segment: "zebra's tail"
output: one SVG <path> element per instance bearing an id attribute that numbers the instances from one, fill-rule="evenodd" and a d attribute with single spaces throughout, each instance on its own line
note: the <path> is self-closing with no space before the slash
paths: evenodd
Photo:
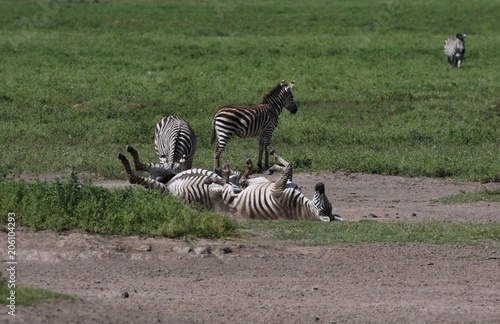
<path id="1" fill-rule="evenodd" d="M 215 140 L 216 135 L 215 126 L 215 117 L 212 121 L 212 133 L 210 141 L 210 147 L 211 149 Z"/>

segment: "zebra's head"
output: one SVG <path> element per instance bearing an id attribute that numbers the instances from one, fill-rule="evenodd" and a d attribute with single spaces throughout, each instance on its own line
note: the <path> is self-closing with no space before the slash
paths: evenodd
<path id="1" fill-rule="evenodd" d="M 328 221 L 343 220 L 340 216 L 336 214 L 332 214 L 332 206 L 327 197 L 325 193 L 325 189 L 324 184 L 320 182 L 316 184 L 315 189 L 315 193 L 313 198 L 313 202 L 315 206 L 319 212 L 319 218 L 323 221 L 330 222 Z"/>
<path id="2" fill-rule="evenodd" d="M 293 95 L 291 91 L 294 85 L 295 80 L 290 83 L 286 83 L 285 80 L 282 80 L 281 83 L 271 90 L 268 94 L 264 96 L 263 101 L 264 104 L 269 104 L 271 105 L 280 111 L 284 107 L 290 111 L 294 115 L 297 111 L 297 107 L 293 99 Z"/>
<path id="3" fill-rule="evenodd" d="M 292 92 L 291 91 L 294 85 L 295 80 L 288 84 L 286 84 L 284 80 L 280 83 L 280 84 L 283 89 L 284 93 L 283 94 L 283 106 L 289 110 L 292 114 L 296 113 L 298 109 L 294 101 Z"/>

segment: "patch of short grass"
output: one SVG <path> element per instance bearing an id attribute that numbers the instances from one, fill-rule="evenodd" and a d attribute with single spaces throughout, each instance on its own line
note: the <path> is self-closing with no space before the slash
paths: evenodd
<path id="1" fill-rule="evenodd" d="M 9 287 L 9 283 L 5 278 L 1 277 L 2 275 L 0 271 L 0 299 L 8 304 L 8 300 L 11 296 L 15 296 L 15 305 L 16 307 L 20 305 L 29 306 L 44 302 L 55 302 L 59 300 L 71 300 L 75 297 L 62 293 L 56 292 L 50 290 L 44 289 L 39 288 L 18 286 L 14 287 Z M 10 293 L 15 290 L 14 294 Z"/>
<path id="2" fill-rule="evenodd" d="M 215 214 L 199 206 L 185 204 L 176 197 L 169 196 L 153 190 L 148 190 L 138 187 L 133 187 L 118 189 L 107 189 L 87 183 L 81 183 L 76 174 L 72 173 L 70 178 L 64 180 L 58 179 L 52 183 L 39 181 L 34 183 L 27 183 L 23 181 L 0 180 L 0 212 L 5 215 L 10 212 L 15 212 L 17 223 L 38 230 L 48 230 L 61 231 L 73 229 L 79 229 L 90 233 L 105 234 L 160 236 L 175 238 L 185 237 L 194 238 L 202 237 L 209 238 L 221 238 L 230 237 L 237 234 L 238 223 L 226 215 Z"/>
<path id="3" fill-rule="evenodd" d="M 486 202 L 500 202 L 500 188 L 489 188 L 483 187 L 482 189 L 477 191 L 471 192 L 466 192 L 464 191 L 457 194 L 444 197 L 434 200 L 434 202 L 449 203 L 466 203 L 483 201 Z"/>
<path id="4" fill-rule="evenodd" d="M 435 244 L 458 244 L 462 245 L 491 244 L 500 245 L 500 224 L 466 224 L 434 221 L 419 223 L 389 222 L 382 222 L 367 220 L 355 222 L 338 222 L 326 223 L 306 221 L 247 221 L 242 223 L 242 228 L 256 235 L 278 240 L 291 240 L 303 245 L 325 246 L 343 244 L 376 243 L 396 243 L 403 244 L 412 243 Z"/>

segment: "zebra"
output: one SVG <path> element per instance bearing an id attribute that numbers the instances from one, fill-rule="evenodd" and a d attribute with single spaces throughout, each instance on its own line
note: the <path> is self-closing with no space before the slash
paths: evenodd
<path id="1" fill-rule="evenodd" d="M 141 185 L 146 188 L 151 188 L 159 190 L 164 193 L 179 197 L 186 203 L 193 203 L 198 204 L 207 209 L 222 213 L 228 213 L 229 210 L 217 194 L 214 198 L 210 190 L 214 187 L 222 187 L 225 183 L 224 179 L 216 174 L 215 172 L 202 169 L 190 169 L 177 173 L 167 168 L 163 164 L 141 163 L 139 157 L 138 153 L 132 146 L 127 146 L 127 151 L 133 156 L 136 171 L 146 171 L 157 175 L 161 175 L 163 183 L 153 178 L 145 178 L 133 173 L 130 163 L 124 154 L 119 151 L 118 158 L 122 163 L 130 183 Z M 204 181 L 209 178 L 212 180 L 213 184 L 207 186 Z M 235 188 L 235 195 L 239 189 Z"/>
<path id="2" fill-rule="evenodd" d="M 332 206 L 325 194 L 325 188 L 323 183 L 317 183 L 315 187 L 315 192 L 312 201 L 305 197 L 300 191 L 293 188 L 287 188 L 287 184 L 292 175 L 293 171 L 293 166 L 278 155 L 270 145 L 266 150 L 277 159 L 276 160 L 284 165 L 283 169 L 284 171 L 283 175 L 275 182 L 258 182 L 254 184 L 251 183 L 235 196 L 227 185 L 223 187 L 219 186 L 210 188 L 214 196 L 219 195 L 219 199 L 224 200 L 229 210 L 236 219 L 290 219 L 294 220 L 301 219 L 318 220 L 328 222 L 342 219 L 338 214 L 332 214 Z M 210 183 L 210 179 L 205 182 Z"/>
<path id="3" fill-rule="evenodd" d="M 258 167 L 260 172 L 262 169 L 262 156 L 264 151 L 270 144 L 273 132 L 277 126 L 279 116 L 283 108 L 287 108 L 294 115 L 297 111 L 297 107 L 294 101 L 291 90 L 295 81 L 286 84 L 284 80 L 263 97 L 262 103 L 254 106 L 238 106 L 232 105 L 219 108 L 213 116 L 212 125 L 212 135 L 210 145 L 212 146 L 217 134 L 217 144 L 214 154 L 214 170 L 218 171 L 220 167 L 219 157 L 234 134 L 244 138 L 255 137 L 259 136 L 259 150 Z M 265 168 L 269 169 L 269 155 L 266 149 L 265 156 Z"/>
<path id="4" fill-rule="evenodd" d="M 191 169 L 197 144 L 197 138 L 192 128 L 186 120 L 177 116 L 168 116 L 161 119 L 157 124 L 155 130 L 155 138 L 154 142 L 156 151 L 158 155 L 161 164 L 165 165 L 166 168 L 177 172 L 188 169 Z"/>
<path id="5" fill-rule="evenodd" d="M 134 164 L 136 171 L 144 171 L 149 173 L 151 179 L 164 184 L 170 181 L 174 176 L 179 173 L 175 171 L 171 168 L 169 168 L 163 163 L 158 164 L 148 163 L 142 163 L 140 160 L 139 155 L 136 149 L 131 146 L 127 145 L 126 149 L 132 156 Z M 123 159 L 119 156 L 120 160 Z"/>
<path id="6" fill-rule="evenodd" d="M 452 68 L 456 67 L 460 68 L 463 60 L 464 60 L 465 50 L 465 40 L 466 34 L 457 34 L 456 37 L 449 37 L 445 40 L 444 45 L 444 55 L 446 56 L 449 63 Z"/>

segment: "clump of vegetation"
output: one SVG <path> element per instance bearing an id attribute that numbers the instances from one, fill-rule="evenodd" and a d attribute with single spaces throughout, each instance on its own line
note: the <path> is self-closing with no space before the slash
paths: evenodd
<path id="1" fill-rule="evenodd" d="M 32 287 L 19 287 L 17 284 L 14 289 L 14 287 L 9 287 L 8 281 L 3 277 L 0 271 L 0 300 L 6 301 L 10 298 L 15 298 L 15 305 L 16 307 L 20 305 L 28 306 L 40 303 L 41 302 L 54 302 L 62 299 L 67 300 L 71 300 L 75 298 L 71 296 L 66 294 L 65 294 L 45 289 L 36 288 Z M 15 290 L 14 294 L 10 293 Z"/>
<path id="2" fill-rule="evenodd" d="M 9 212 L 15 212 L 17 221 L 21 224 L 37 230 L 48 230 L 60 231 L 74 229 L 79 229 L 90 233 L 132 235 L 162 236 L 174 238 L 185 237 L 191 237 L 222 238 L 237 235 L 238 223 L 226 215 L 220 215 L 212 213 L 198 206 L 184 204 L 178 198 L 170 196 L 151 190 L 145 190 L 140 187 L 116 189 L 108 189 L 93 185 L 89 182 L 81 183 L 76 174 L 72 173 L 69 179 L 64 180 L 58 179 L 52 183 L 39 181 L 32 183 L 22 181 L 0 180 L 0 211 L 5 215 Z"/>

